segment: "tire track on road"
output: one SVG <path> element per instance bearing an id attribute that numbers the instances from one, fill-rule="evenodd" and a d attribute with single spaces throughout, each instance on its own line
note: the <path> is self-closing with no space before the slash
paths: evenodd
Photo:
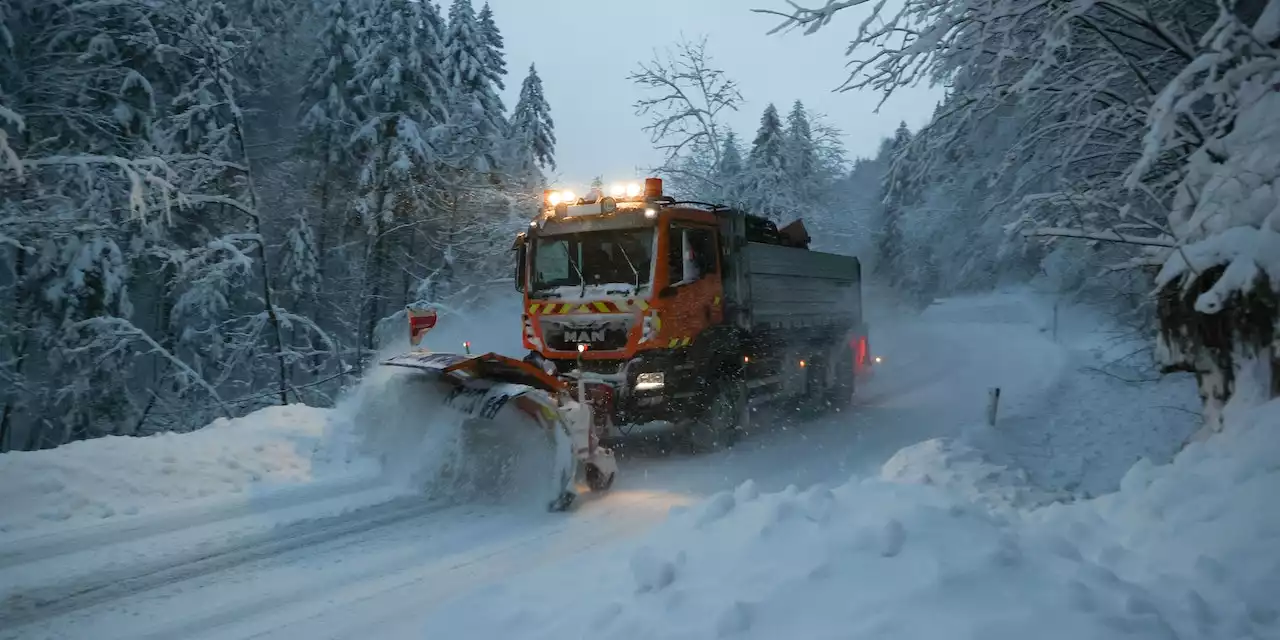
<path id="1" fill-rule="evenodd" d="M 185 508 L 181 511 L 161 513 L 150 516 L 141 516 L 49 534 L 41 534 L 7 543 L 0 553 L 0 571 L 72 553 L 78 553 L 125 542 L 134 542 L 166 534 L 248 516 L 261 516 L 311 503 L 328 502 L 376 489 L 385 484 L 385 479 L 372 475 L 358 482 L 343 484 L 332 484 L 282 490 L 243 502 L 213 506 L 199 505 Z"/>
<path id="2" fill-rule="evenodd" d="M 199 554 L 170 556 L 140 565 L 95 574 L 89 579 L 77 578 L 61 584 L 17 591 L 0 603 L 0 627 L 11 632 L 45 620 L 148 591 L 224 571 L 254 561 L 279 555 L 297 549 L 340 539 L 427 515 L 454 506 L 447 503 L 423 502 L 421 498 L 413 497 L 394 500 L 340 515 L 289 525 L 281 529 L 229 540 L 213 549 L 202 550 Z"/>

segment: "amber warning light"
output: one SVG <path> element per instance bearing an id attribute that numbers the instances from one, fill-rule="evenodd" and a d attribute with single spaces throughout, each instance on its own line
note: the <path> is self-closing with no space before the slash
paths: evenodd
<path id="1" fill-rule="evenodd" d="M 642 182 L 617 182 L 608 187 L 608 196 L 619 202 L 627 202 L 657 199 L 663 197 L 663 182 L 661 178 L 645 178 Z M 602 188 L 594 188 L 581 198 L 574 191 L 567 189 L 546 189 L 543 193 L 543 204 L 545 208 L 553 209 L 561 205 L 573 206 L 579 204 L 592 204 L 600 200 L 604 195 Z"/>

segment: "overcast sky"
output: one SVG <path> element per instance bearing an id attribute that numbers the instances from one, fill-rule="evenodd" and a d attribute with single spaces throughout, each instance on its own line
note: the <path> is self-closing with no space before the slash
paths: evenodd
<path id="1" fill-rule="evenodd" d="M 508 73 L 504 98 L 509 110 L 514 104 L 530 62 L 537 63 L 556 128 L 558 175 L 550 176 L 561 187 L 583 186 L 598 174 L 607 182 L 643 176 L 636 170 L 661 161 L 642 128 L 647 122 L 632 107 L 641 90 L 625 78 L 637 65 L 684 36 L 693 41 L 705 35 L 712 60 L 737 82 L 747 103 L 728 122 L 747 143 L 754 137 L 761 111 L 772 100 L 783 114 L 798 97 L 810 111 L 822 112 L 843 131 L 851 157 L 872 155 L 881 138 L 887 136 L 904 119 L 913 130 L 926 123 L 942 90 L 919 87 L 901 92 L 875 112 L 880 95 L 872 92 L 833 92 L 846 77 L 844 49 L 866 10 L 855 8 L 841 13 L 823 30 L 807 37 L 798 31 L 767 35 L 778 19 L 750 11 L 755 8 L 784 9 L 786 0 L 488 0 L 505 39 Z M 807 5 L 821 5 L 821 0 L 808 0 Z M 477 11 L 485 0 L 475 0 Z"/>

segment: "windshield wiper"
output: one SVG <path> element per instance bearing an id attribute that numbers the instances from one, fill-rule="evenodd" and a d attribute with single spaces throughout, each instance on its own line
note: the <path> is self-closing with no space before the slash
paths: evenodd
<path id="1" fill-rule="evenodd" d="M 585 277 L 580 269 L 573 259 L 569 251 L 568 242 L 567 242 L 562 245 L 567 259 L 569 263 L 580 278 L 581 287 L 580 298 L 584 298 L 585 294 L 586 284 Z"/>
<path id="2" fill-rule="evenodd" d="M 618 244 L 617 246 L 626 260 L 629 267 L 633 272 L 634 278 L 634 291 L 639 291 L 639 273 L 630 259 L 628 254 L 622 244 Z"/>

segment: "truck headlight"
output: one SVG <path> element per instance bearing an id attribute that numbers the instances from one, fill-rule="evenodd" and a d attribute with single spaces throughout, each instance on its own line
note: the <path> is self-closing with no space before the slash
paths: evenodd
<path id="1" fill-rule="evenodd" d="M 658 372 L 639 373 L 635 385 L 635 391 L 644 391 L 664 388 L 664 373 Z"/>

